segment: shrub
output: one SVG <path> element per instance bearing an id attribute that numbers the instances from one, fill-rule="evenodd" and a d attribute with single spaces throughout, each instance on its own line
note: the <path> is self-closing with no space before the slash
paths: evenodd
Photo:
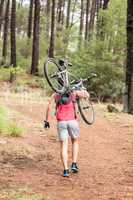
<path id="1" fill-rule="evenodd" d="M 0 106 L 0 134 L 5 134 L 10 136 L 17 137 L 22 136 L 22 135 L 24 131 L 24 130 L 21 126 L 17 125 L 17 123 L 13 121 L 10 120 L 12 119 L 10 119 L 8 114 L 9 112 L 8 108 L 4 107 L 5 106 Z"/>
<path id="2" fill-rule="evenodd" d="M 15 137 L 19 137 L 22 136 L 23 130 L 23 128 L 16 124 L 18 123 L 15 122 L 10 122 L 8 126 L 8 135 Z"/>

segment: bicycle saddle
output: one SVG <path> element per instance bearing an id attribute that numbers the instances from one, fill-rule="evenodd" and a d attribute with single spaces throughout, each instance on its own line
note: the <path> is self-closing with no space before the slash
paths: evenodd
<path id="1" fill-rule="evenodd" d="M 67 62 L 67 61 L 63 59 L 59 59 L 58 63 L 59 63 L 60 66 L 64 66 L 66 64 L 68 66 L 72 66 L 72 64 Z"/>
<path id="2" fill-rule="evenodd" d="M 59 63 L 60 66 L 64 66 L 65 62 L 63 59 L 59 59 L 58 63 Z"/>

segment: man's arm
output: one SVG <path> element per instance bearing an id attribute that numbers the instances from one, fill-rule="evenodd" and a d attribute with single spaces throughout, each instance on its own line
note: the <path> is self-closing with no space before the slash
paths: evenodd
<path id="1" fill-rule="evenodd" d="M 54 98 L 55 94 L 52 94 L 49 100 L 47 105 L 45 118 L 44 123 L 44 128 L 50 128 L 49 119 L 49 114 L 51 106 L 52 101 Z"/>
<path id="2" fill-rule="evenodd" d="M 87 98 L 88 97 L 89 98 L 90 97 L 89 93 L 85 90 L 76 90 L 78 91 L 74 91 L 74 94 L 80 98 Z"/>
<path id="3" fill-rule="evenodd" d="M 49 117 L 49 114 L 51 106 L 52 100 L 54 99 L 55 93 L 54 94 L 53 93 L 48 101 L 47 107 L 46 110 L 45 120 L 48 121 Z"/>

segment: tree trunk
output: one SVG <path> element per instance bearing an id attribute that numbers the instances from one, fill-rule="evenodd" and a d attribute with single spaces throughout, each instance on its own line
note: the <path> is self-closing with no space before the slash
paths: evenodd
<path id="1" fill-rule="evenodd" d="M 49 53 L 49 57 L 54 57 L 54 50 L 55 36 L 55 0 L 52 0 L 52 6 L 51 21 L 51 31 L 50 42 Z"/>
<path id="2" fill-rule="evenodd" d="M 60 33 L 62 33 L 63 26 L 63 22 L 62 21 L 64 13 L 63 12 L 63 0 L 58 0 L 57 11 L 57 18 L 56 22 L 57 20 L 56 29 L 56 35 L 58 39 L 60 37 Z"/>
<path id="3" fill-rule="evenodd" d="M 16 66 L 16 0 L 12 0 L 12 4 L 11 15 L 11 66 L 12 64 L 15 68 Z"/>
<path id="4" fill-rule="evenodd" d="M 34 5 L 35 3 L 34 16 L 34 23 L 33 36 L 33 40 L 32 53 L 32 57 L 31 70 L 31 74 L 36 74 L 38 73 L 38 69 L 39 53 L 39 39 L 40 23 L 40 0 L 35 0 Z"/>
<path id="5" fill-rule="evenodd" d="M 47 0 L 46 9 L 46 38 L 49 39 L 50 33 L 50 10 L 51 0 Z"/>
<path id="6" fill-rule="evenodd" d="M 11 62 L 10 60 L 11 66 L 15 68 L 16 66 L 16 0 L 12 0 L 11 16 Z M 13 82 L 16 78 L 15 70 L 13 70 L 12 72 L 11 70 L 10 78 L 10 82 Z"/>
<path id="7" fill-rule="evenodd" d="M 96 13 L 96 0 L 93 0 L 91 8 L 90 18 L 89 25 L 89 34 L 88 39 L 90 39 L 92 37 L 93 33 L 94 26 Z"/>
<path id="8" fill-rule="evenodd" d="M 103 16 L 98 18 L 97 27 L 97 37 L 101 39 L 102 40 L 104 40 L 105 36 L 105 33 L 104 28 L 107 22 L 106 21 L 105 17 Z M 108 6 L 109 0 L 104 0 L 102 4 L 102 2 L 100 2 L 100 8 L 102 6 L 103 11 L 104 10 L 108 9 Z"/>
<path id="9" fill-rule="evenodd" d="M 82 37 L 84 25 L 84 0 L 81 0 L 81 5 L 80 18 L 80 26 L 79 33 L 80 37 Z"/>
<path id="10" fill-rule="evenodd" d="M 1 28 L 3 20 L 3 15 L 4 1 L 6 0 L 1 0 L 0 5 L 0 34 L 1 32 Z"/>
<path id="11" fill-rule="evenodd" d="M 57 14 L 57 22 L 58 24 L 62 24 L 62 12 L 63 0 L 58 0 Z"/>
<path id="12" fill-rule="evenodd" d="M 101 9 L 101 5 L 100 0 L 96 0 L 96 13 L 97 19 L 98 21 L 99 11 Z"/>
<path id="13" fill-rule="evenodd" d="M 5 13 L 5 18 L 4 22 L 5 20 L 4 27 L 3 39 L 3 43 L 2 58 L 2 65 L 6 63 L 7 51 L 7 45 L 8 33 L 9 19 L 9 14 L 10 0 L 7 0 L 6 8 Z"/>
<path id="14" fill-rule="evenodd" d="M 102 1 L 104 0 L 99 0 L 99 8 L 102 8 Z"/>
<path id="15" fill-rule="evenodd" d="M 66 25 L 66 28 L 68 28 L 70 23 L 70 16 L 71 4 L 71 0 L 68 0 L 67 11 Z"/>
<path id="16" fill-rule="evenodd" d="M 69 27 L 72 27 L 74 23 L 74 16 L 77 2 L 77 0 L 75 0 L 73 4 L 72 13 L 71 22 L 71 26 Z"/>
<path id="17" fill-rule="evenodd" d="M 104 0 L 103 3 L 103 10 L 107 9 L 108 7 L 109 0 Z"/>
<path id="18" fill-rule="evenodd" d="M 62 17 L 61 22 L 62 20 L 62 25 L 64 25 L 64 20 L 65 16 L 64 12 L 65 14 L 65 0 L 63 0 L 62 9 Z"/>
<path id="19" fill-rule="evenodd" d="M 20 0 L 18 4 L 18 8 L 22 7 L 23 3 L 23 0 Z"/>
<path id="20" fill-rule="evenodd" d="M 27 32 L 27 36 L 30 40 L 32 34 L 32 30 L 33 16 L 33 8 L 34 0 L 30 0 L 29 14 L 28 19 L 28 25 Z"/>
<path id="21" fill-rule="evenodd" d="M 80 9 L 80 20 L 79 31 L 79 35 L 78 48 L 80 48 L 82 44 L 83 38 L 82 39 L 84 27 L 84 0 L 81 0 Z"/>
<path id="22" fill-rule="evenodd" d="M 89 24 L 89 14 L 90 4 L 90 0 L 87 0 L 86 3 L 86 17 L 85 30 L 85 40 L 89 39 L 88 38 L 88 34 Z"/>
<path id="23" fill-rule="evenodd" d="M 127 94 L 126 92 L 127 98 L 127 103 L 128 113 L 129 113 L 133 114 L 133 4 L 132 0 L 128 0 L 127 18 L 127 57 L 126 74 L 126 85 L 127 91 L 126 90 Z"/>

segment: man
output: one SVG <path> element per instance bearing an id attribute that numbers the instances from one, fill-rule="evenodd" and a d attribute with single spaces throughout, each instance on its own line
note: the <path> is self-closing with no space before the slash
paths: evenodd
<path id="1" fill-rule="evenodd" d="M 44 123 L 44 127 L 46 128 L 50 128 L 49 120 L 49 116 L 50 106 L 53 98 L 55 100 L 56 108 L 56 112 L 57 126 L 60 144 L 60 152 L 61 158 L 64 168 L 63 175 L 64 177 L 68 177 L 69 176 L 68 157 L 68 140 L 69 136 L 71 138 L 72 146 L 72 159 L 71 170 L 73 173 L 77 173 L 79 169 L 78 168 L 77 164 L 77 160 L 79 148 L 79 134 L 80 136 L 79 126 L 77 120 L 76 112 L 75 108 L 76 98 L 84 98 L 89 97 L 89 93 L 85 90 L 80 91 L 79 89 L 79 91 L 75 91 L 61 95 L 62 94 L 55 93 L 51 96 L 50 100 L 49 100 L 46 112 L 46 117 Z"/>

